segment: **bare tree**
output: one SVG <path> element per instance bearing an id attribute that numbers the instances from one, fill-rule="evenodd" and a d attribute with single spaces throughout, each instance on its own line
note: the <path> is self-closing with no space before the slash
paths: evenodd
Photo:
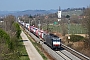
<path id="1" fill-rule="evenodd" d="M 67 32 L 67 29 L 65 23 L 62 23 L 61 26 L 62 30 L 62 34 L 64 37 Z"/>
<path id="2" fill-rule="evenodd" d="M 83 22 L 83 25 L 87 30 L 88 37 L 89 39 L 88 39 L 85 41 L 87 46 L 90 47 L 90 12 L 90 7 L 88 8 L 84 11 L 84 18 L 82 22 Z"/>
<path id="3" fill-rule="evenodd" d="M 84 26 L 87 28 L 87 32 L 89 36 L 89 40 L 90 38 L 90 8 L 87 8 L 84 13 L 84 17 L 83 22 Z"/>
<path id="4" fill-rule="evenodd" d="M 15 17 L 11 15 L 9 15 L 4 18 L 4 23 L 5 29 L 6 31 L 10 31 L 11 29 L 11 27 L 14 21 L 15 21 Z"/>

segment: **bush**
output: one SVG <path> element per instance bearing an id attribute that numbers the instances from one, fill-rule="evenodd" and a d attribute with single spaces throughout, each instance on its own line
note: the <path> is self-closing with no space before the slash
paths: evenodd
<path id="1" fill-rule="evenodd" d="M 79 35 L 70 35 L 70 41 L 75 42 L 84 40 L 84 37 Z"/>

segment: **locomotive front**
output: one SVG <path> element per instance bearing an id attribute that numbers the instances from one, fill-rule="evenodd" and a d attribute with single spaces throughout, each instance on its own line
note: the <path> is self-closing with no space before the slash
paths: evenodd
<path id="1" fill-rule="evenodd" d="M 53 44 L 53 48 L 58 49 L 62 48 L 61 47 L 61 39 L 57 37 L 53 37 L 55 38 L 52 38 Z"/>

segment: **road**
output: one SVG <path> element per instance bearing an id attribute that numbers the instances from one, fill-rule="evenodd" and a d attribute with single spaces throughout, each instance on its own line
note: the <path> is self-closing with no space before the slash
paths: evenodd
<path id="1" fill-rule="evenodd" d="M 28 38 L 22 30 L 21 36 L 24 44 L 27 52 L 30 59 L 31 60 L 43 60 L 43 59 L 39 53 L 37 51 Z"/>

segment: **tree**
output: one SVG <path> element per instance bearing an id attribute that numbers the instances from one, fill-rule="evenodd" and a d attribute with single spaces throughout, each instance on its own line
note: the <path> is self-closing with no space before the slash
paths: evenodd
<path id="1" fill-rule="evenodd" d="M 64 37 L 67 32 L 67 29 L 64 23 L 61 24 L 62 32 L 62 34 Z"/>
<path id="2" fill-rule="evenodd" d="M 5 31 L 1 29 L 0 30 L 0 60 L 21 60 L 19 58 L 18 51 L 18 47 L 19 43 L 18 42 L 20 35 L 21 32 L 19 24 L 15 22 L 16 18 L 14 16 L 10 15 L 6 16 L 4 19 L 4 23 Z"/>
<path id="3" fill-rule="evenodd" d="M 4 30 L 0 29 L 0 44 L 2 40 L 2 43 L 7 43 L 8 45 L 10 41 L 10 37 Z"/>
<path id="4" fill-rule="evenodd" d="M 10 31 L 11 29 L 12 24 L 13 24 L 16 19 L 13 15 L 9 15 L 5 17 L 4 20 L 5 29 L 6 31 Z"/>
<path id="5" fill-rule="evenodd" d="M 33 18 L 34 17 L 30 15 L 29 18 Z"/>
<path id="6" fill-rule="evenodd" d="M 3 58 L 5 58 L 4 54 L 7 54 L 9 52 L 8 47 L 9 47 L 10 37 L 4 30 L 0 29 L 0 60 L 6 60 Z"/>
<path id="7" fill-rule="evenodd" d="M 84 15 L 83 24 L 84 28 L 88 29 L 87 30 L 87 32 L 89 39 L 88 39 L 85 41 L 89 48 L 90 46 L 90 7 L 88 8 L 84 11 Z"/>
<path id="8" fill-rule="evenodd" d="M 68 15 L 66 15 L 66 18 L 70 18 L 70 16 Z"/>
<path id="9" fill-rule="evenodd" d="M 85 27 L 86 27 L 88 32 L 87 32 L 89 36 L 89 40 L 90 38 L 90 8 L 87 8 L 84 13 L 85 16 L 84 17 L 83 23 Z"/>

